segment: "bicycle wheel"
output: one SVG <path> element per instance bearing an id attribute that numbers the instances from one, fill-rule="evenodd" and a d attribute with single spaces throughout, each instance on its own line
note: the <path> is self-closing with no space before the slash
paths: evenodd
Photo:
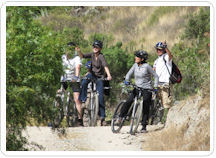
<path id="1" fill-rule="evenodd" d="M 156 125 L 160 122 L 161 122 L 163 117 L 164 111 L 163 107 L 158 98 L 156 98 L 153 103 L 152 112 L 151 120 L 150 124 L 152 125 Z"/>
<path id="2" fill-rule="evenodd" d="M 61 98 L 57 98 L 54 102 L 54 116 L 52 122 L 52 127 L 54 128 L 58 128 L 60 125 L 64 115 L 63 111 L 63 107 L 62 103 Z"/>
<path id="3" fill-rule="evenodd" d="M 133 104 L 133 110 L 131 118 L 130 130 L 130 134 L 135 134 L 139 125 L 140 120 L 141 118 L 143 107 L 143 101 L 136 102 L 136 100 Z"/>
<path id="4" fill-rule="evenodd" d="M 95 126 L 97 121 L 97 119 L 99 108 L 99 97 L 98 93 L 94 93 L 92 99 L 90 103 L 91 105 L 91 118 L 90 116 L 91 120 L 91 126 Z"/>
<path id="5" fill-rule="evenodd" d="M 126 101 L 121 101 L 117 106 L 114 112 L 111 123 L 111 129 L 113 133 L 118 133 L 121 129 L 124 123 L 124 117 L 119 124 L 118 122 L 117 124 L 117 122 L 120 117 L 119 118 L 120 112 L 120 111 L 123 105 Z"/>
<path id="6" fill-rule="evenodd" d="M 68 127 L 72 127 L 76 126 L 76 124 L 78 120 L 78 113 L 77 111 L 75 102 L 74 102 L 72 98 L 71 100 L 70 98 L 69 103 L 67 103 L 68 106 L 66 118 Z"/>
<path id="7" fill-rule="evenodd" d="M 83 117 L 82 115 L 83 119 L 83 124 L 85 127 L 89 127 L 91 124 L 91 113 L 90 115 L 91 111 L 90 108 L 86 107 L 85 106 L 82 110 Z"/>

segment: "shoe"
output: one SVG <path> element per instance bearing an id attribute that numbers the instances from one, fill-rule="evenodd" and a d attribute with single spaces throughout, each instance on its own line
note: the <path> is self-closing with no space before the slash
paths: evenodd
<path id="1" fill-rule="evenodd" d="M 48 127 L 52 127 L 52 123 L 50 121 L 48 124 Z"/>
<path id="2" fill-rule="evenodd" d="M 107 125 L 105 119 L 103 117 L 101 120 L 101 126 L 106 126 Z"/>
<path id="3" fill-rule="evenodd" d="M 84 126 L 83 123 L 83 119 L 78 119 L 78 125 L 77 123 L 78 127 L 83 127 Z"/>
<path id="4" fill-rule="evenodd" d="M 147 133 L 148 131 L 147 132 L 146 127 L 141 127 L 143 128 L 139 131 L 142 133 Z"/>

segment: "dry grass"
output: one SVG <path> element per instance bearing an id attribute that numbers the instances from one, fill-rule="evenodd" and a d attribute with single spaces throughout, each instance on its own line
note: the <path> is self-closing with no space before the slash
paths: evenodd
<path id="1" fill-rule="evenodd" d="M 144 137 L 145 144 L 144 142 L 143 146 L 143 150 L 156 151 L 209 151 L 210 149 L 210 133 L 209 135 L 210 128 L 209 123 L 203 122 L 199 125 L 203 127 L 204 128 L 200 128 L 200 130 L 195 131 L 195 133 L 189 137 L 185 137 L 185 131 L 186 133 L 188 126 L 186 122 L 184 126 L 182 126 L 177 128 L 173 126 L 166 129 L 164 129 L 160 131 L 150 133 Z"/>
<path id="2" fill-rule="evenodd" d="M 158 151 L 209 151 L 210 149 L 210 107 L 209 90 L 204 90 L 206 91 L 205 95 L 202 96 L 202 99 L 197 106 L 199 112 L 203 111 L 201 110 L 207 111 L 207 117 L 205 113 L 200 114 L 202 113 L 200 113 L 198 117 L 200 118 L 199 122 L 194 122 L 198 124 L 194 125 L 189 124 L 190 120 L 190 119 L 185 121 L 185 122 L 178 126 L 172 124 L 165 128 L 159 131 L 150 132 L 144 136 L 143 140 L 144 138 L 143 150 Z M 197 99 L 194 96 L 189 98 L 189 100 Z M 192 129 L 192 133 L 188 132 L 189 128 Z M 201 115 L 203 114 L 203 116 L 199 116 Z M 184 104 L 187 105 L 188 107 L 188 104 Z M 183 105 L 178 105 L 181 106 Z"/>
<path id="3" fill-rule="evenodd" d="M 102 13 L 101 17 L 106 17 L 104 18 L 96 17 L 91 19 L 87 22 L 84 25 L 86 37 L 88 37 L 90 33 L 97 32 L 109 34 L 109 33 L 113 34 L 115 39 L 113 42 L 119 41 L 123 41 L 123 47 L 127 46 L 133 40 L 136 44 L 133 48 L 139 49 L 143 47 L 145 49 L 149 52 L 154 52 L 153 46 L 159 41 L 166 40 L 171 48 L 175 43 L 179 41 L 179 37 L 182 33 L 184 29 L 184 25 L 187 19 L 186 16 L 190 13 L 192 13 L 200 9 L 197 7 L 139 7 L 112 7 L 106 12 Z M 153 23 L 149 24 L 150 18 Z"/>

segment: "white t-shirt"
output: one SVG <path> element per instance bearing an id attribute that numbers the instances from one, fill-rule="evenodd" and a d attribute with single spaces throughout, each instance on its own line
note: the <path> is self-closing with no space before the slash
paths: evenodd
<path id="1" fill-rule="evenodd" d="M 61 78 L 61 82 L 70 81 L 72 81 L 74 79 L 76 72 L 76 68 L 78 65 L 82 65 L 81 60 L 79 56 L 77 56 L 71 59 L 67 59 L 66 55 L 63 55 L 62 58 L 62 62 L 64 73 L 63 77 L 62 75 Z M 77 81 L 78 83 L 80 80 L 80 75 L 79 78 Z"/>
<path id="2" fill-rule="evenodd" d="M 155 61 L 153 67 L 154 68 L 156 69 L 156 74 L 158 75 L 159 79 L 159 84 L 160 82 L 165 83 L 169 83 L 169 79 L 170 75 L 169 73 L 170 72 L 171 74 L 172 68 L 172 59 L 170 60 L 169 61 L 169 57 L 167 53 L 164 54 L 160 56 L 158 56 L 158 57 Z M 164 59 L 166 60 L 166 64 L 165 66 L 165 62 Z M 168 72 L 167 68 L 168 67 L 169 70 L 170 71 Z M 168 65 L 167 66 L 166 68 L 166 65 Z"/>

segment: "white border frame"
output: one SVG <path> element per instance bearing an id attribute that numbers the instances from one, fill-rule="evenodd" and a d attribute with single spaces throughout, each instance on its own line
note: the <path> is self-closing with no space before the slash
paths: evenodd
<path id="1" fill-rule="evenodd" d="M 0 106 L 1 114 L 1 150 L 4 156 L 65 156 L 104 156 L 108 157 L 113 156 L 122 156 L 126 157 L 130 156 L 134 156 L 138 157 L 143 156 L 151 156 L 149 157 L 158 156 L 168 156 L 166 157 L 175 156 L 181 157 L 184 156 L 195 157 L 202 156 L 211 156 L 215 155 L 215 126 L 215 118 L 214 114 L 215 110 L 214 104 L 215 100 L 215 71 L 215 56 L 214 52 L 215 48 L 215 23 L 215 1 L 213 0 L 206 1 L 198 0 L 184 1 L 186 0 L 172 1 L 173 0 L 159 1 L 154 0 L 152 1 L 146 1 L 138 0 L 134 1 L 122 0 L 114 1 L 116 0 L 109 1 L 105 1 L 95 0 L 93 1 L 89 0 L 81 1 L 77 1 L 63 0 L 65 1 L 49 0 L 45 1 L 41 0 L 36 1 L 22 0 L 3 0 L 0 5 L 1 9 L 1 63 L 1 102 Z M 210 53 L 210 101 L 211 105 L 210 108 L 210 151 L 153 151 L 114 151 L 64 151 L 26 151 L 6 151 L 6 15 L 6 6 L 210 6 L 210 22 L 211 26 L 210 31 Z"/>

